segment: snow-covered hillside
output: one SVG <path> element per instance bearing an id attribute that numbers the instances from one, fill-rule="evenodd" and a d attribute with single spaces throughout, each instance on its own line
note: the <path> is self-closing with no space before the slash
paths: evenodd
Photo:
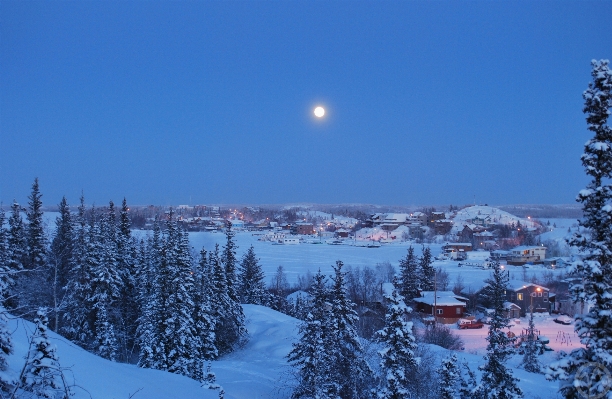
<path id="1" fill-rule="evenodd" d="M 517 224 L 519 220 L 522 225 L 528 227 L 534 227 L 535 223 L 529 219 L 520 218 L 509 213 L 493 207 L 477 205 L 465 208 L 457 212 L 457 213 L 453 218 L 453 227 L 451 231 L 453 233 L 461 231 L 466 224 L 470 224 L 474 218 L 478 218 L 483 219 L 489 216 L 491 224 L 500 224 L 511 225 L 512 223 Z"/>
<path id="2" fill-rule="evenodd" d="M 227 399 L 289 398 L 291 390 L 291 372 L 285 357 L 298 337 L 298 320 L 265 307 L 254 305 L 244 305 L 250 340 L 245 346 L 232 354 L 212 363 L 212 371 L 216 373 L 218 383 L 225 389 Z M 135 366 L 111 362 L 91 354 L 50 331 L 50 338 L 57 346 L 61 365 L 70 369 L 66 374 L 69 381 L 76 383 L 74 399 L 113 399 L 127 398 L 134 394 L 133 399 L 195 399 L 218 398 L 217 391 L 201 388 L 199 383 L 186 377 L 161 371 L 139 368 Z M 532 374 L 516 368 L 520 362 L 520 356 L 516 355 L 510 362 L 516 376 L 521 379 L 520 386 L 524 390 L 526 398 L 556 398 L 557 383 L 546 381 L 543 375 Z M 33 330 L 33 324 L 21 319 L 12 319 L 9 326 L 13 334 L 15 352 L 9 360 L 11 370 L 18 374 L 28 347 L 28 337 Z M 486 329 L 480 330 L 468 330 L 468 334 L 475 331 L 478 336 L 464 337 L 468 351 L 458 351 L 461 362 L 466 361 L 474 371 L 483 362 L 482 349 L 474 350 L 485 346 Z M 438 347 L 429 346 L 439 359 L 447 355 L 448 351 Z M 551 361 L 555 354 L 545 356 L 546 361 Z"/>

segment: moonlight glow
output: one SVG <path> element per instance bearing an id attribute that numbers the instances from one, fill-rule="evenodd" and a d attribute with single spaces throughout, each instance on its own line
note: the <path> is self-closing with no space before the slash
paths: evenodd
<path id="1" fill-rule="evenodd" d="M 325 111 L 323 107 L 319 106 L 314 109 L 314 115 L 319 118 L 323 117 L 325 115 Z"/>

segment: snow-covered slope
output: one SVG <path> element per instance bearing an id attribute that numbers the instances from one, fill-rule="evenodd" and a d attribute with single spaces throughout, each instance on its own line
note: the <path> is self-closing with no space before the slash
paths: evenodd
<path id="1" fill-rule="evenodd" d="M 470 224 L 472 219 L 477 218 L 483 219 L 489 216 L 492 224 L 502 224 L 509 225 L 513 223 L 517 224 L 519 220 L 522 226 L 532 227 L 536 226 L 531 220 L 518 217 L 494 207 L 477 205 L 465 208 L 457 212 L 457 213 L 453 218 L 453 225 L 452 232 L 455 233 L 462 230 L 465 224 Z"/>
<path id="2" fill-rule="evenodd" d="M 267 308 L 254 305 L 244 305 L 250 339 L 244 348 L 212 364 L 212 371 L 216 373 L 218 382 L 225 390 L 227 398 L 250 398 L 289 397 L 288 393 L 279 395 L 278 391 L 286 377 L 288 370 L 285 357 L 291 349 L 291 345 L 297 334 L 297 320 Z M 199 383 L 186 377 L 156 370 L 144 369 L 131 365 L 112 362 L 93 355 L 56 334 L 50 331 L 50 339 L 58 347 L 57 351 L 61 366 L 70 369 L 65 372 L 69 382 L 79 386 L 74 388 L 75 399 L 113 399 L 127 398 L 134 393 L 134 399 L 193 399 L 218 398 L 217 391 L 202 388 Z M 11 319 L 9 328 L 13 333 L 14 353 L 9 360 L 9 366 L 14 375 L 18 375 L 23 365 L 28 348 L 28 338 L 32 333 L 35 325 L 21 319 Z"/>
<path id="3" fill-rule="evenodd" d="M 144 369 L 131 365 L 111 362 L 91 354 L 54 333 L 49 331 L 50 339 L 57 347 L 57 352 L 61 366 L 67 368 L 65 374 L 69 383 L 77 385 L 73 389 L 76 399 L 112 399 L 127 398 L 133 394 L 134 399 L 204 398 L 218 398 L 218 392 L 202 388 L 198 382 L 182 376 L 156 370 Z M 16 376 L 23 366 L 25 356 L 28 350 L 28 338 L 32 333 L 35 325 L 22 319 L 11 319 L 8 328 L 13 331 L 14 353 L 9 359 L 9 366 Z"/>

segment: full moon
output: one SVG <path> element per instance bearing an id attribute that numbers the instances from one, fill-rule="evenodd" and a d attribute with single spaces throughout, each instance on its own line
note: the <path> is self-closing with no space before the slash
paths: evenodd
<path id="1" fill-rule="evenodd" d="M 325 114 L 325 110 L 323 107 L 319 106 L 314 109 L 314 115 L 319 118 L 323 117 Z"/>

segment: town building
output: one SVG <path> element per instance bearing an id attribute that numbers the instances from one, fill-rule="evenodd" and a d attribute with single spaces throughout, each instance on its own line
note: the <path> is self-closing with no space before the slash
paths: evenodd
<path id="1" fill-rule="evenodd" d="M 451 324 L 456 322 L 465 315 L 468 298 L 463 297 L 455 294 L 451 291 L 422 291 L 421 296 L 413 299 L 416 305 L 416 310 L 426 315 L 435 316 L 436 321 L 445 324 Z"/>

